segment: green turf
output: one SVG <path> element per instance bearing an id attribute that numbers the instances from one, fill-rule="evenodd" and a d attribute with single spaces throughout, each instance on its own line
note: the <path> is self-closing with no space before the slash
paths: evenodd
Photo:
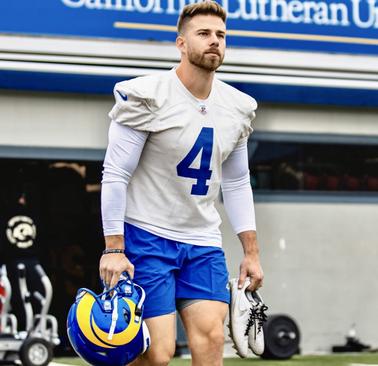
<path id="1" fill-rule="evenodd" d="M 233 358 L 233 359 L 224 359 L 224 366 L 254 365 L 271 366 L 328 366 L 326 365 L 335 366 L 347 366 L 353 363 L 368 364 L 378 364 L 378 354 L 376 353 L 369 354 L 368 352 L 363 354 L 346 354 L 323 356 L 298 356 L 286 361 L 277 361 L 263 360 L 258 358 L 242 359 Z M 55 358 L 54 362 L 80 366 L 87 364 L 76 358 Z M 188 366 L 191 364 L 190 360 L 179 359 L 175 358 L 170 364 L 170 366 Z"/>

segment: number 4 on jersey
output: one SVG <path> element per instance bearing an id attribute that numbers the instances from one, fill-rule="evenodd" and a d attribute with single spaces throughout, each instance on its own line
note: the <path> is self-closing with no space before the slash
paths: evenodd
<path id="1" fill-rule="evenodd" d="M 194 145 L 185 157 L 177 166 L 177 172 L 178 176 L 189 178 L 197 179 L 197 183 L 193 184 L 191 192 L 192 195 L 206 195 L 209 187 L 205 182 L 211 178 L 212 171 L 210 169 L 210 164 L 212 155 L 213 143 L 213 128 L 203 127 Z M 195 168 L 189 167 L 201 152 L 202 151 L 200 166 L 199 168 Z"/>

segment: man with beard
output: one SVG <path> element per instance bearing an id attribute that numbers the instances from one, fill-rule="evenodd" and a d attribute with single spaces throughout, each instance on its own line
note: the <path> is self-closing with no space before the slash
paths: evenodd
<path id="1" fill-rule="evenodd" d="M 247 142 L 257 105 L 254 99 L 215 78 L 215 71 L 222 63 L 225 51 L 226 13 L 220 5 L 212 0 L 186 6 L 179 17 L 177 46 L 182 56 L 178 67 L 168 72 L 137 78 L 116 84 L 114 91 L 116 103 L 109 115 L 112 121 L 109 132 L 109 143 L 104 163 L 102 194 L 102 212 L 106 248 L 100 262 L 100 275 L 106 285 L 111 287 L 116 284 L 122 272 L 127 272 L 146 292 L 144 315 L 151 337 L 151 347 L 131 365 L 167 365 L 175 352 L 175 310 L 179 312 L 187 334 L 193 365 L 222 365 L 224 337 L 223 324 L 226 316 L 230 299 L 228 276 L 219 228 L 220 219 L 214 204 L 222 187 L 225 208 L 232 225 L 242 244 L 245 255 L 240 266 L 239 289 L 243 286 L 247 277 L 252 278 L 248 290 L 254 290 L 262 285 L 263 272 L 260 265 L 256 235 L 253 198 L 249 180 Z"/>

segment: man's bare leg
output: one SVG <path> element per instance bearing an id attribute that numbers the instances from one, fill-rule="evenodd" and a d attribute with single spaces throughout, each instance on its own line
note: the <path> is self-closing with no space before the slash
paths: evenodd
<path id="1" fill-rule="evenodd" d="M 151 340 L 151 345 L 147 352 L 142 355 L 129 365 L 132 366 L 167 366 L 174 355 L 175 351 L 176 333 L 176 318 L 175 313 L 174 313 L 146 319 L 145 321 L 149 329 Z"/>
<path id="2" fill-rule="evenodd" d="M 216 301 L 203 300 L 192 304 L 181 311 L 180 314 L 185 328 L 192 357 L 192 366 L 223 366 L 224 335 L 224 330 L 223 326 L 228 309 L 228 304 L 222 302 Z"/>

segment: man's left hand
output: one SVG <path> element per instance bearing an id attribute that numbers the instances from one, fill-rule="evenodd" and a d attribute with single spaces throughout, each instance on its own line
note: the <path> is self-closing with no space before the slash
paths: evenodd
<path id="1" fill-rule="evenodd" d="M 251 282 L 247 289 L 247 290 L 254 291 L 263 286 L 263 279 L 264 275 L 258 256 L 254 255 L 255 256 L 248 256 L 246 255 L 240 265 L 240 271 L 238 283 L 238 287 L 241 289 L 247 277 L 249 277 Z"/>

